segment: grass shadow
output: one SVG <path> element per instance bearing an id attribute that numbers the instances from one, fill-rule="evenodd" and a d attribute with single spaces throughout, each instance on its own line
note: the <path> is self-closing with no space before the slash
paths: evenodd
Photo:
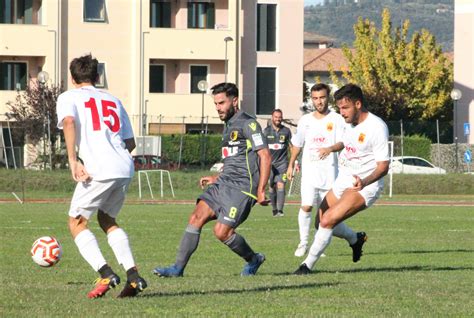
<path id="1" fill-rule="evenodd" d="M 422 272 L 423 271 L 451 271 L 470 270 L 474 270 L 474 267 L 455 267 L 449 266 L 441 267 L 422 265 L 424 266 L 418 265 L 413 266 L 391 267 L 374 268 L 376 267 L 360 268 L 355 269 L 335 270 L 319 270 L 316 272 L 323 273 L 362 273 L 367 272 L 371 273 L 376 272 L 401 272 L 418 271 Z"/>
<path id="2" fill-rule="evenodd" d="M 210 290 L 206 291 L 198 290 L 178 292 L 165 292 L 145 293 L 139 297 L 160 297 L 167 296 L 171 297 L 176 296 L 184 296 L 207 295 L 217 294 L 219 295 L 234 294 L 238 294 L 252 292 L 265 292 L 282 290 L 299 289 L 303 289 L 319 287 L 331 287 L 339 285 L 341 283 L 305 283 L 307 284 L 291 285 L 280 285 L 264 286 L 246 289 L 224 289 Z"/>

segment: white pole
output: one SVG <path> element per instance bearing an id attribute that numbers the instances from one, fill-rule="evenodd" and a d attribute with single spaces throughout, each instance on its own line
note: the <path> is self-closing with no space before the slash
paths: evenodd
<path id="1" fill-rule="evenodd" d="M 441 161 L 440 144 L 439 127 L 439 122 L 437 118 L 436 122 L 437 134 L 437 147 L 438 163 L 437 161 L 438 169 L 438 173 L 441 173 Z"/>

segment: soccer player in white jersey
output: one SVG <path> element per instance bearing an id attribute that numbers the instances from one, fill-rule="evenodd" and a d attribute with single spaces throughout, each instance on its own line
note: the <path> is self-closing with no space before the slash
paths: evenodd
<path id="1" fill-rule="evenodd" d="M 128 187 L 134 173 L 134 165 L 130 153 L 135 147 L 134 136 L 127 113 L 119 100 L 106 92 L 97 90 L 94 86 L 98 78 L 98 61 L 89 54 L 72 60 L 70 67 L 72 82 L 75 88 L 60 95 L 57 102 L 58 128 L 63 129 L 67 149 L 69 165 L 73 179 L 78 182 L 72 199 L 69 214 L 69 229 L 81 255 L 100 276 L 93 290 L 88 293 L 89 298 L 101 297 L 111 288 L 115 287 L 120 283 L 120 279 L 107 263 L 100 250 L 95 235 L 87 228 L 90 216 L 98 210 L 98 222 L 101 228 L 107 235 L 107 240 L 115 255 L 119 264 L 123 266 L 127 274 L 127 281 L 119 297 L 134 297 L 147 286 L 144 279 L 139 276 L 130 247 L 128 236 L 116 223 L 116 218 L 123 204 Z"/>
<path id="2" fill-rule="evenodd" d="M 343 223 L 344 220 L 369 207 L 377 200 L 383 188 L 383 178 L 387 173 L 389 168 L 388 129 L 385 123 L 378 117 L 367 110 L 364 104 L 364 98 L 361 88 L 353 84 L 347 84 L 337 91 L 334 95 L 339 110 L 347 125 L 343 135 L 344 148 L 339 157 L 339 173 L 331 189 L 327 194 L 322 203 L 319 211 L 320 223 L 313 242 L 307 257 L 294 274 L 299 275 L 308 274 L 331 241 L 333 234 L 347 235 L 351 237 L 349 241 L 353 250 L 353 261 L 357 262 L 362 254 L 362 247 L 367 238 L 364 232 L 355 233 Z"/>
<path id="3" fill-rule="evenodd" d="M 338 114 L 328 108 L 330 89 L 328 85 L 322 83 L 314 85 L 311 89 L 311 98 L 316 111 L 305 115 L 299 120 L 296 133 L 291 140 L 293 146 L 291 150 L 291 156 L 287 176 L 290 181 L 293 176 L 294 164 L 302 148 L 303 148 L 302 162 L 301 195 L 301 205 L 298 215 L 298 220 L 300 241 L 295 252 L 295 256 L 300 257 L 304 256 L 307 251 L 310 232 L 313 204 L 317 211 L 324 197 L 331 187 L 337 175 L 337 152 L 344 148 L 341 140 L 344 127 L 346 125 L 343 118 Z"/>

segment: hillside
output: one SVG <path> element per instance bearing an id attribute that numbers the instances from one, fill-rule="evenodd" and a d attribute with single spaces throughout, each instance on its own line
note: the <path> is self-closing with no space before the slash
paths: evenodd
<path id="1" fill-rule="evenodd" d="M 398 24 L 407 19 L 410 20 L 409 37 L 414 31 L 418 31 L 424 28 L 430 31 L 436 38 L 438 44 L 440 44 L 445 52 L 453 51 L 454 34 L 453 30 L 454 26 L 454 0 L 358 0 L 358 3 L 350 3 L 354 0 L 325 0 L 323 5 L 305 6 L 305 31 L 319 34 L 334 39 L 334 47 L 340 47 L 344 43 L 351 46 L 354 40 L 354 36 L 352 27 L 359 17 L 367 18 L 380 26 L 382 8 L 388 8 L 391 13 L 392 21 L 394 25 Z"/>

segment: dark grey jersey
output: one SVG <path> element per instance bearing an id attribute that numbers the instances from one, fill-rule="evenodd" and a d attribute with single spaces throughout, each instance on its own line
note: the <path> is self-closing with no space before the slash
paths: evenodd
<path id="1" fill-rule="evenodd" d="M 243 111 L 239 111 L 227 122 L 223 132 L 222 145 L 222 155 L 224 166 L 223 171 L 218 178 L 217 183 L 225 184 L 236 188 L 246 193 L 256 195 L 257 187 L 259 180 L 259 161 L 257 151 L 267 147 L 267 143 L 261 128 L 256 119 Z"/>
<path id="2" fill-rule="evenodd" d="M 272 166 L 277 169 L 281 173 L 287 172 L 288 164 L 288 148 L 292 135 L 290 129 L 282 125 L 278 131 L 273 128 L 271 124 L 265 128 L 264 133 L 267 139 L 268 146 L 270 150 L 272 157 Z"/>

